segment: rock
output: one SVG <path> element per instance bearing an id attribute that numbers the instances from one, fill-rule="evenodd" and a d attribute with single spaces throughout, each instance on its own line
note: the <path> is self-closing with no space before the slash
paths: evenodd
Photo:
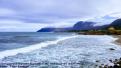
<path id="1" fill-rule="evenodd" d="M 110 50 L 116 50 L 114 48 L 110 48 Z"/>
<path id="2" fill-rule="evenodd" d="M 99 60 L 96 60 L 96 62 L 99 62 Z"/>

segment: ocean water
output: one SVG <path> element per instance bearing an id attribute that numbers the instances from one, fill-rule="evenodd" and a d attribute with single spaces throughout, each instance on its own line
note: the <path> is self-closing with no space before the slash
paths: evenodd
<path id="1" fill-rule="evenodd" d="M 68 35 L 72 35 L 68 33 L 60 33 L 62 34 L 56 33 L 41 33 L 27 32 L 22 32 L 24 33 L 18 32 L 2 32 L 4 33 L 0 33 L 0 51 L 2 51 L 7 50 L 20 48 L 27 47 L 27 46 L 39 43 L 47 41 L 52 41 L 58 39 L 58 38 L 63 36 L 67 34 Z"/>
<path id="2" fill-rule="evenodd" d="M 118 45 L 113 43 L 116 39 L 111 36 L 105 35 L 79 35 L 72 33 L 0 33 L 0 65 L 7 66 L 8 68 L 13 66 L 17 66 L 14 68 L 19 68 L 19 66 L 26 66 L 22 68 L 99 68 L 95 66 L 97 65 L 101 65 L 102 63 L 106 64 L 110 64 L 109 61 L 111 59 L 121 58 L 121 47 Z M 110 50 L 110 48 L 114 48 L 116 50 Z M 97 61 L 99 62 L 96 62 Z"/>

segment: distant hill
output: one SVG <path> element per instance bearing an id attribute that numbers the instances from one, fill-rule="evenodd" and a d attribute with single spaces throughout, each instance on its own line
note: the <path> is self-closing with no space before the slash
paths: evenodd
<path id="1" fill-rule="evenodd" d="M 77 22 L 73 27 L 74 30 L 94 30 L 105 29 L 108 25 L 97 26 L 93 26 L 97 23 L 93 22 L 89 22 L 79 21 L 81 22 Z"/>
<path id="2" fill-rule="evenodd" d="M 43 28 L 37 31 L 38 32 L 50 32 L 54 31 L 55 28 Z"/>
<path id="3" fill-rule="evenodd" d="M 118 19 L 114 21 L 109 25 L 117 29 L 121 29 L 121 19 Z"/>
<path id="4" fill-rule="evenodd" d="M 94 26 L 92 26 L 96 23 L 92 22 L 86 22 L 80 21 L 76 23 L 73 27 L 63 28 L 58 28 L 50 27 L 52 28 L 48 27 L 50 28 L 46 27 L 48 28 L 43 28 L 37 31 L 38 32 L 61 32 L 65 31 L 78 30 L 88 30 L 94 28 Z"/>
<path id="5" fill-rule="evenodd" d="M 38 32 L 61 32 L 65 31 L 78 30 L 97 30 L 106 29 L 111 25 L 106 25 L 98 26 L 94 26 L 95 24 L 95 22 L 90 22 L 80 21 L 76 23 L 73 27 L 63 28 L 53 28 L 55 27 L 50 28 L 46 27 L 48 28 L 43 28 L 37 31 Z M 113 22 L 112 25 L 114 25 Z"/>
<path id="6" fill-rule="evenodd" d="M 73 28 L 71 27 L 67 27 L 69 28 L 43 28 L 37 31 L 38 32 L 61 32 L 73 30 Z"/>
<path id="7" fill-rule="evenodd" d="M 74 30 L 88 30 L 94 28 L 94 24 L 96 23 L 92 22 L 88 22 L 80 21 L 76 23 L 73 27 Z"/>

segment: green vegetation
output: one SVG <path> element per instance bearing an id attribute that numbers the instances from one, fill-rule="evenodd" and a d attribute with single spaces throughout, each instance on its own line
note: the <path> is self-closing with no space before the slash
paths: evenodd
<path id="1" fill-rule="evenodd" d="M 116 29 L 113 27 L 108 27 L 108 28 L 100 30 L 72 30 L 67 32 L 77 32 L 79 34 L 92 35 L 121 35 L 121 29 L 116 28 Z"/>

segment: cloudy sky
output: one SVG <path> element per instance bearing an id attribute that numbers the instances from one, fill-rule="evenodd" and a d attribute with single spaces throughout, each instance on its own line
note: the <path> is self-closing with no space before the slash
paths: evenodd
<path id="1" fill-rule="evenodd" d="M 88 20 L 100 22 L 98 24 L 102 23 L 105 24 L 110 23 L 106 20 L 109 19 L 110 17 L 114 18 L 118 18 L 121 17 L 121 7 L 120 9 L 121 4 L 121 0 L 0 0 L 0 32 L 15 32 L 13 31 L 24 32 L 24 31 L 27 32 L 36 31 L 44 27 L 67 27 L 71 26 L 75 23 L 81 20 Z M 105 21 L 107 22 L 102 22 Z M 113 20 L 112 18 L 111 20 Z"/>

